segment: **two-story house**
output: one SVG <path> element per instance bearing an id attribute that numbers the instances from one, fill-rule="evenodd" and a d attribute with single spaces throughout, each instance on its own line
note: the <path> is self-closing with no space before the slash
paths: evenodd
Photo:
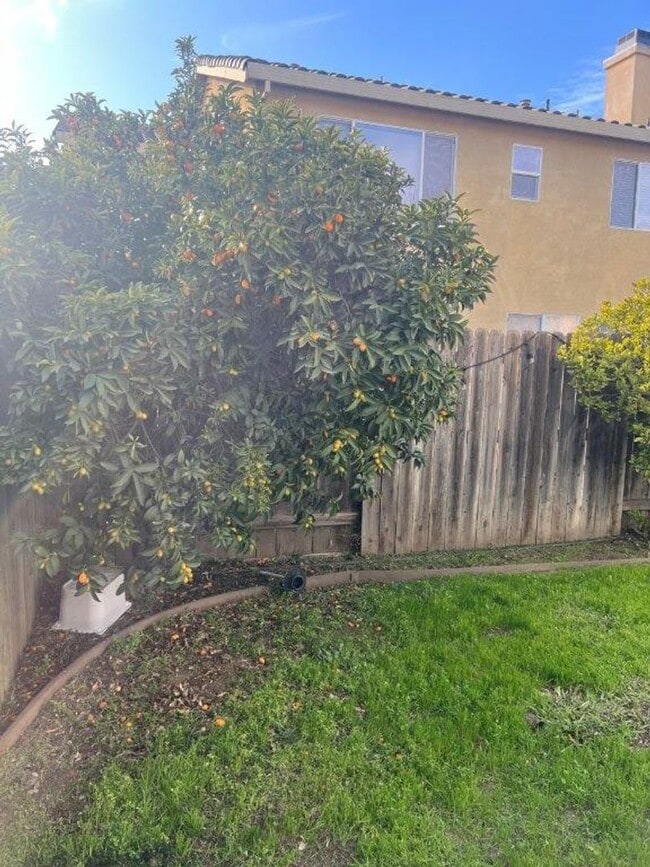
<path id="1" fill-rule="evenodd" d="M 358 129 L 370 143 L 385 147 L 415 181 L 403 194 L 410 201 L 443 193 L 463 194 L 463 206 L 472 209 L 481 240 L 499 258 L 496 283 L 491 298 L 472 313 L 470 323 L 473 327 L 570 330 L 582 317 L 595 311 L 604 299 L 619 300 L 629 293 L 632 283 L 650 272 L 650 32 L 636 29 L 619 40 L 614 55 L 605 61 L 605 118 L 594 119 L 532 106 L 528 101 L 515 104 L 327 72 L 240 56 L 200 56 L 197 63 L 198 74 L 205 77 L 207 92 L 233 81 L 247 90 L 264 90 L 270 98 L 293 99 L 302 111 L 347 131 Z"/>

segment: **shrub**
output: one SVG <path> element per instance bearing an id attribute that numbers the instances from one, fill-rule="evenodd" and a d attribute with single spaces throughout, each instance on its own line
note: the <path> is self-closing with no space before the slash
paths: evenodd
<path id="1" fill-rule="evenodd" d="M 463 339 L 465 311 L 487 296 L 494 260 L 477 241 L 469 214 L 449 197 L 407 207 L 400 198 L 406 178 L 385 153 L 301 116 L 293 105 L 226 88 L 208 103 L 193 70 L 192 41 L 181 39 L 175 90 L 152 114 L 113 114 L 91 95 L 76 95 L 57 110 L 59 138 L 38 155 L 8 130 L 0 164 L 0 188 L 4 204 L 0 296 L 15 349 L 15 377 L 7 423 L 0 436 L 4 480 L 39 494 L 51 491 L 61 509 L 60 527 L 43 536 L 37 549 L 44 569 L 54 573 L 63 565 L 94 587 L 93 566 L 112 562 L 118 549 L 127 549 L 133 561 L 126 578 L 133 585 L 188 582 L 198 561 L 198 536 L 224 547 L 249 546 L 251 522 L 284 500 L 306 528 L 312 526 L 314 510 L 338 508 L 321 484 L 323 478 L 349 479 L 358 497 L 372 496 L 377 474 L 391 470 L 397 460 L 420 457 L 415 447 L 453 407 L 460 374 L 444 353 Z"/>
<path id="2" fill-rule="evenodd" d="M 583 321 L 573 334 L 569 344 L 560 350 L 560 355 L 568 366 L 581 401 L 602 414 L 608 420 L 628 418 L 636 445 L 633 463 L 640 472 L 650 479 L 650 279 L 644 279 L 637 282 L 631 295 L 620 303 L 605 302 L 597 314 Z"/>

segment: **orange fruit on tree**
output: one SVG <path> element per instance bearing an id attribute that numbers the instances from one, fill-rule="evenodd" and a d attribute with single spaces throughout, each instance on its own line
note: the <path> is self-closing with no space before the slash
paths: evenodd
<path id="1" fill-rule="evenodd" d="M 334 231 L 335 225 L 333 221 L 329 220 L 323 224 L 323 229 L 328 233 L 330 233 Z"/>

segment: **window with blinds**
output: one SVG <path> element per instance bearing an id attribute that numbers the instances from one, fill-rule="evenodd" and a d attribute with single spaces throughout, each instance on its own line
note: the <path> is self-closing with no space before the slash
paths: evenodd
<path id="1" fill-rule="evenodd" d="M 320 127 L 334 126 L 344 135 L 348 135 L 353 130 L 360 132 L 367 143 L 387 150 L 392 160 L 408 174 L 413 182 L 404 188 L 402 195 L 404 201 L 411 203 L 424 199 L 437 197 L 446 193 L 453 195 L 455 170 L 456 140 L 454 136 L 355 120 L 346 120 L 328 117 L 322 117 L 319 121 Z"/>
<path id="2" fill-rule="evenodd" d="M 538 201 L 540 197 L 540 189 L 542 158 L 542 147 L 513 144 L 512 161 L 511 188 L 511 198 L 519 200 L 532 201 Z"/>
<path id="3" fill-rule="evenodd" d="M 637 163 L 620 160 L 615 160 L 613 174 L 610 219 L 610 226 L 620 228 L 650 230 L 650 163 Z"/>

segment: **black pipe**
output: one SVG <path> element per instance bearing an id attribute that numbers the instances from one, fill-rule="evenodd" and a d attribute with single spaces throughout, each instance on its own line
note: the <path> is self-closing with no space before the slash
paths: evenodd
<path id="1" fill-rule="evenodd" d="M 288 591 L 299 592 L 305 589 L 306 583 L 306 577 L 302 571 L 295 569 L 288 572 L 284 580 L 283 585 L 284 589 Z"/>
<path id="2" fill-rule="evenodd" d="M 306 583 L 306 577 L 302 571 L 298 569 L 292 569 L 284 575 L 266 570 L 260 570 L 260 574 L 266 577 L 280 579 L 282 589 L 286 591 L 299 592 L 305 589 Z"/>

